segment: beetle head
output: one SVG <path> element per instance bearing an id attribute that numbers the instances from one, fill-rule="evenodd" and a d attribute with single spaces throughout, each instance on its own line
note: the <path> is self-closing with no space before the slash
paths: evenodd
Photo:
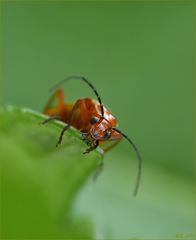
<path id="1" fill-rule="evenodd" d="M 102 141 L 113 140 L 117 140 L 122 138 L 122 135 L 114 130 L 113 130 L 111 122 L 107 119 L 103 117 L 101 117 L 93 116 L 90 121 L 91 125 L 90 133 L 91 137 L 95 140 Z"/>

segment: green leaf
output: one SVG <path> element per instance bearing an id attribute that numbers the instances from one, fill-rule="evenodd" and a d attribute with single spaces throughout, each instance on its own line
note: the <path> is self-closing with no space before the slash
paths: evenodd
<path id="1" fill-rule="evenodd" d="M 0 151 L 1 173 L 1 237 L 5 239 L 18 238 L 18 239 L 63 238 L 77 238 L 92 239 L 93 235 L 93 227 L 91 222 L 87 219 L 74 216 L 74 210 L 73 203 L 79 191 L 91 175 L 102 160 L 103 156 L 100 149 L 84 155 L 83 152 L 87 146 L 81 139 L 80 133 L 76 130 L 72 128 L 65 133 L 63 143 L 58 149 L 55 145 L 61 129 L 64 124 L 58 121 L 51 122 L 44 126 L 39 124 L 46 118 L 46 116 L 27 109 L 20 109 L 12 107 L 6 108 L 0 108 Z"/>

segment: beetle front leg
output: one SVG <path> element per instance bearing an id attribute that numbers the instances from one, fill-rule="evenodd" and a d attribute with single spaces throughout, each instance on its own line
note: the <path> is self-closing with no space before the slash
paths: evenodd
<path id="1" fill-rule="evenodd" d="M 67 124 L 69 125 L 67 125 L 63 128 L 61 132 L 58 140 L 56 144 L 56 146 L 57 148 L 59 144 L 60 145 L 62 142 L 63 136 L 66 130 L 67 131 L 70 127 L 72 125 Z"/>
<path id="2" fill-rule="evenodd" d="M 86 149 L 86 151 L 82 153 L 85 154 L 89 153 L 95 149 L 96 149 L 99 144 L 99 141 L 95 141 L 95 143 L 93 143 L 93 144 L 90 148 Z"/>
<path id="3" fill-rule="evenodd" d="M 56 144 L 56 147 L 62 143 L 63 137 L 63 136 L 65 132 L 66 131 L 71 127 L 73 122 L 75 118 L 75 112 L 77 111 L 78 107 L 78 101 L 77 101 L 74 106 L 72 110 L 70 118 L 67 125 L 63 128 L 61 132 L 58 140 Z"/>

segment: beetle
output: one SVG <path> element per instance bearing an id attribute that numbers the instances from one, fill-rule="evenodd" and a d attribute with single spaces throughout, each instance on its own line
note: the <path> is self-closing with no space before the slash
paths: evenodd
<path id="1" fill-rule="evenodd" d="M 90 147 L 85 150 L 84 154 L 89 153 L 95 149 L 101 144 L 106 143 L 112 143 L 103 148 L 105 153 L 115 146 L 124 138 L 130 143 L 134 150 L 137 156 L 138 162 L 138 170 L 136 182 L 133 194 L 136 196 L 139 186 L 141 177 L 141 173 L 142 159 L 138 150 L 136 146 L 133 142 L 127 135 L 117 128 L 118 123 L 116 118 L 113 115 L 103 104 L 100 96 L 95 88 L 90 81 L 86 78 L 82 76 L 77 76 L 73 75 L 64 79 L 51 88 L 50 91 L 54 91 L 47 104 L 44 109 L 43 113 L 50 117 L 41 123 L 44 124 L 56 119 L 68 124 L 61 130 L 56 146 L 62 143 L 64 133 L 72 126 L 79 130 L 82 134 L 84 139 Z M 68 104 L 64 102 L 64 98 L 65 98 L 63 89 L 59 87 L 71 79 L 80 80 L 86 83 L 93 91 L 97 98 L 96 100 L 89 98 L 79 99 L 74 103 Z M 55 100 L 57 100 L 57 106 L 54 107 L 52 106 Z"/>

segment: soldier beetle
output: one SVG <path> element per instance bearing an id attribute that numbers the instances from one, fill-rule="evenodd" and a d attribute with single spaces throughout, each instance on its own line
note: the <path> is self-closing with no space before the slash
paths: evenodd
<path id="1" fill-rule="evenodd" d="M 63 136 L 66 131 L 72 126 L 79 130 L 82 134 L 85 140 L 90 147 L 85 150 L 84 154 L 88 153 L 97 148 L 98 144 L 110 143 L 107 147 L 103 148 L 104 152 L 108 151 L 120 142 L 121 139 L 124 138 L 130 143 L 134 150 L 137 156 L 138 162 L 138 170 L 136 182 L 133 194 L 136 196 L 139 187 L 141 175 L 141 168 L 142 160 L 139 152 L 136 146 L 133 142 L 127 135 L 117 128 L 116 128 L 118 123 L 116 118 L 113 115 L 103 104 L 100 96 L 94 86 L 85 77 L 81 76 L 74 76 L 74 75 L 66 78 L 58 83 L 53 87 L 50 90 L 54 91 L 47 104 L 43 112 L 43 113 L 50 117 L 41 123 L 45 124 L 52 120 L 58 120 L 62 121 L 67 124 L 62 130 L 56 145 L 57 146 L 62 143 Z M 84 82 L 92 89 L 98 99 L 96 100 L 89 98 L 79 99 L 74 103 L 68 104 L 64 102 L 64 91 L 59 87 L 63 84 L 71 79 L 80 80 Z M 57 106 L 55 107 L 52 106 L 55 100 L 57 100 Z"/>

